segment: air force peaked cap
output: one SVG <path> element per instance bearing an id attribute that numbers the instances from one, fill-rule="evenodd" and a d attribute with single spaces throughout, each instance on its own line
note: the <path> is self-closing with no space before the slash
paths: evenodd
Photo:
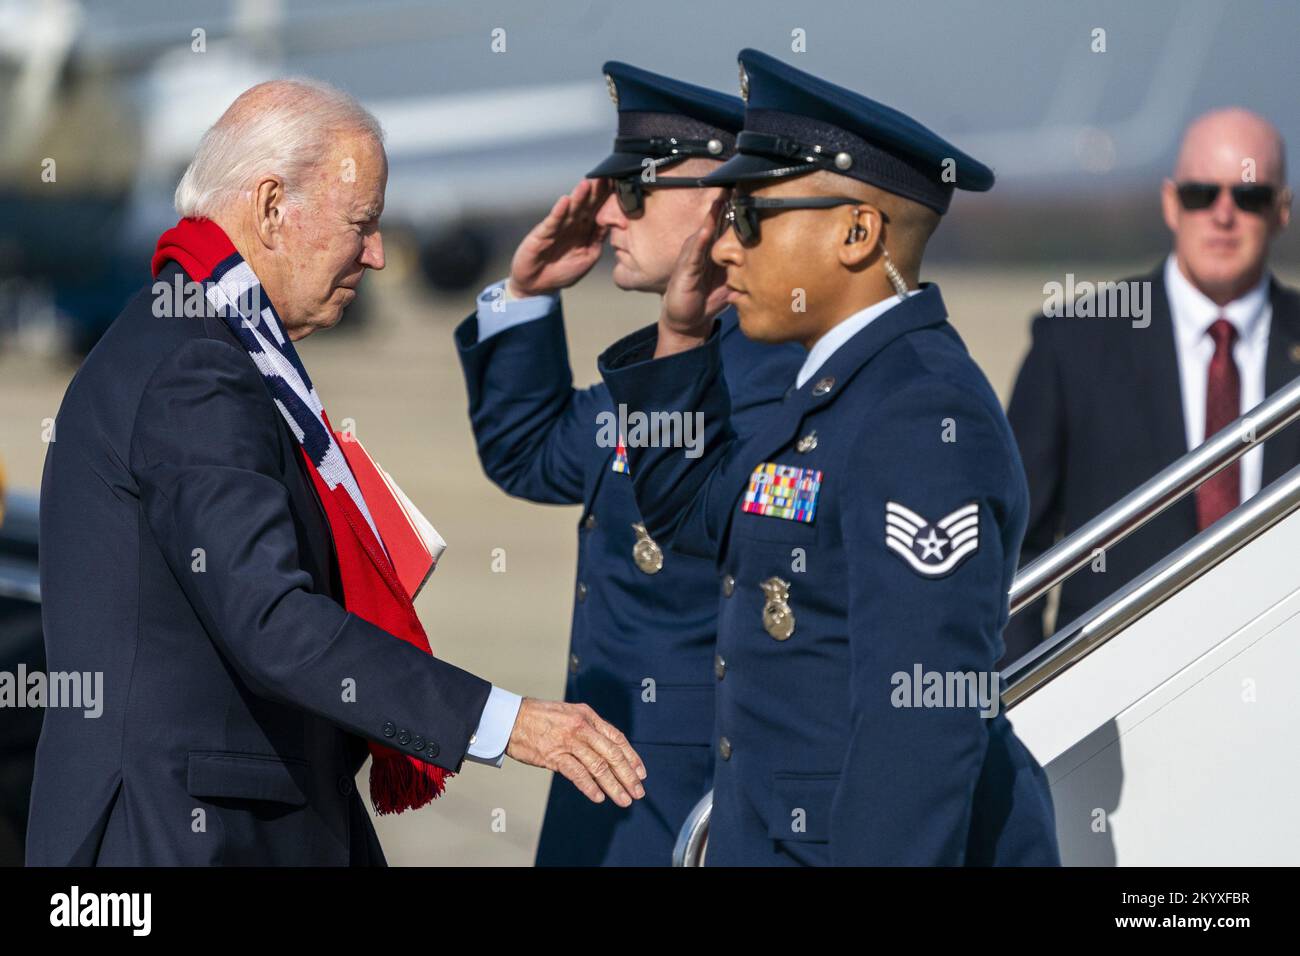
<path id="1" fill-rule="evenodd" d="M 736 136 L 744 124 L 744 104 L 739 98 L 649 72 L 621 62 L 609 61 L 602 66 L 610 96 L 618 111 L 618 126 L 613 153 L 588 173 L 587 178 L 619 177 L 641 172 L 647 159 L 658 169 L 693 156 L 724 160 L 734 156 Z"/>
<path id="2" fill-rule="evenodd" d="M 856 179 L 924 205 L 942 214 L 946 211 L 954 188 L 985 192 L 993 186 L 994 172 L 905 114 L 792 67 L 762 52 L 746 49 L 739 54 L 741 95 L 746 102 L 745 123 L 737 141 L 737 155 L 702 180 L 702 185 L 730 185 L 740 182 L 782 179 L 821 169 Z"/>

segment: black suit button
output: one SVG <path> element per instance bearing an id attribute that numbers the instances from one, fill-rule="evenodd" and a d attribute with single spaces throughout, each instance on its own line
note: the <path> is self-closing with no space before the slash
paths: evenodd
<path id="1" fill-rule="evenodd" d="M 337 785 L 339 793 L 344 796 L 350 796 L 354 789 L 354 784 L 352 778 L 346 775 L 340 775 L 337 780 Z"/>
<path id="2" fill-rule="evenodd" d="M 410 743 L 411 739 L 410 733 L 405 730 L 402 730 L 398 733 L 397 740 L 400 745 L 404 746 Z"/>
<path id="3" fill-rule="evenodd" d="M 421 736 L 417 735 L 413 741 L 413 749 L 420 751 L 424 749 L 426 745 L 425 739 Z"/>
<path id="4" fill-rule="evenodd" d="M 383 736 L 390 738 L 396 734 L 396 727 L 394 723 L 390 721 L 384 723 L 382 730 Z"/>
<path id="5" fill-rule="evenodd" d="M 427 746 L 427 757 L 432 758 L 437 757 L 440 751 L 439 745 L 435 741 L 430 741 Z"/>

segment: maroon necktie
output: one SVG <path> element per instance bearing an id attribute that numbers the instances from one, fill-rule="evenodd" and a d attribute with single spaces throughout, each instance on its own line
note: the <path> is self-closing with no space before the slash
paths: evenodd
<path id="1" fill-rule="evenodd" d="M 1226 318 L 1215 319 L 1208 331 L 1214 342 L 1215 350 L 1208 369 L 1206 401 L 1205 436 L 1207 440 L 1240 416 L 1240 380 L 1232 349 L 1236 336 L 1236 328 Z M 1240 458 L 1199 486 L 1196 497 L 1198 530 L 1203 530 L 1240 504 Z"/>

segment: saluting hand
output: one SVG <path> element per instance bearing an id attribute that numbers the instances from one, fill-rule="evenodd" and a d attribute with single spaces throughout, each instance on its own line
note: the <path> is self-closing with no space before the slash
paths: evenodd
<path id="1" fill-rule="evenodd" d="M 725 281 L 725 271 L 712 261 L 710 251 L 716 235 L 716 223 L 722 204 L 720 200 L 712 205 L 707 222 L 686 239 L 679 254 L 663 298 L 655 357 L 659 358 L 697 346 L 706 341 L 712 328 L 712 319 L 725 305 L 728 291 Z"/>
<path id="2" fill-rule="evenodd" d="M 559 198 L 545 218 L 531 230 L 518 247 L 513 257 L 508 281 L 511 295 L 521 297 L 548 294 L 573 285 L 586 275 L 600 258 L 607 228 L 596 223 L 596 217 L 609 192 L 609 182 L 604 179 L 583 179 L 569 194 Z"/>
<path id="3" fill-rule="evenodd" d="M 646 778 L 644 763 L 622 733 L 599 717 L 588 705 L 525 698 L 522 702 L 505 753 L 515 760 L 562 774 L 594 803 L 603 802 L 606 794 L 623 808 L 644 796 L 645 791 L 640 781 Z"/>

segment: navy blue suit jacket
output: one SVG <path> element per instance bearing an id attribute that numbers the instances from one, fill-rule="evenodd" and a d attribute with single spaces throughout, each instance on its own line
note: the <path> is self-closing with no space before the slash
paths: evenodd
<path id="1" fill-rule="evenodd" d="M 647 765 L 647 797 L 625 810 L 609 802 L 594 805 L 560 777 L 553 781 L 537 855 L 538 865 L 668 865 L 677 831 L 692 807 L 709 790 L 714 696 L 713 662 L 719 582 L 714 562 L 665 551 L 662 569 L 649 575 L 632 560 L 639 517 L 628 472 L 615 470 L 615 448 L 597 444 L 599 415 L 616 413 L 605 385 L 574 389 L 561 308 L 557 305 L 547 316 L 512 326 L 479 342 L 477 317 L 469 316 L 455 332 L 467 384 L 470 416 L 482 465 L 489 478 L 509 494 L 539 503 L 583 505 L 578 521 L 578 565 L 565 700 L 586 703 L 625 732 Z M 722 313 L 721 349 L 738 421 L 743 429 L 778 399 L 805 354 L 798 346 L 773 347 L 751 342 L 740 332 L 733 309 Z"/>
<path id="2" fill-rule="evenodd" d="M 613 345 L 599 361 L 614 400 L 637 410 L 701 410 L 708 432 L 703 456 L 691 460 L 674 448 L 629 448 L 636 499 L 652 533 L 702 557 L 717 558 L 729 584 L 721 600 L 713 810 L 706 863 L 710 865 L 1053 864 L 1058 861 L 1051 797 L 1044 773 L 1014 734 L 1004 714 L 985 720 L 974 706 L 898 706 L 896 674 L 976 675 L 991 672 L 1002 651 L 1001 631 L 1028 507 L 1024 475 L 1012 436 L 996 397 L 949 323 L 937 288 L 932 286 L 879 316 L 839 348 L 802 388 L 789 387 L 782 402 L 747 439 L 737 439 L 729 423 L 729 398 L 721 380 L 717 334 L 702 347 L 652 361 L 658 331 L 652 326 Z M 887 545 L 887 503 L 897 502 L 931 522 L 974 504 L 978 517 L 978 547 L 943 575 L 924 575 Z M 812 520 L 794 520 L 743 508 L 752 473 L 768 462 L 822 475 Z M 766 581 L 785 580 L 794 632 L 782 641 L 765 625 Z"/>
<path id="3" fill-rule="evenodd" d="M 352 780 L 366 757 L 365 737 L 414 753 L 383 732 L 388 723 L 437 743 L 417 755 L 451 771 L 459 767 L 490 690 L 488 682 L 427 655 L 345 611 L 329 528 L 295 440 L 251 359 L 219 317 L 156 318 L 149 287 L 131 301 L 72 379 L 60 409 L 42 480 L 40 556 L 47 663 L 51 671 L 102 671 L 105 709 L 97 720 L 71 709 L 48 709 L 37 752 L 27 846 L 29 865 L 250 864 L 338 865 L 384 862 L 375 834 Z M 178 266 L 170 265 L 159 278 L 170 287 Z M 355 703 L 343 693 L 355 681 Z"/>
<path id="4" fill-rule="evenodd" d="M 1019 373 L 1007 413 L 1021 451 L 1030 490 L 1030 509 L 1021 562 L 1027 564 L 1187 452 L 1177 353 L 1162 266 L 1150 274 L 1123 281 L 1151 283 L 1150 326 L 1134 329 L 1128 319 L 1037 317 L 1032 324 L 1032 344 Z M 1063 583 L 1056 624 L 1063 627 L 1190 539 L 1197 531 L 1195 495 L 1188 495 L 1107 552 L 1104 572 L 1086 565 Z M 1269 293 L 1272 311 L 1265 366 L 1265 395 L 1273 394 L 1300 373 L 1300 295 L 1273 280 Z M 1292 425 L 1265 442 L 1262 481 L 1266 486 L 1300 462 L 1300 429 Z M 1043 601 L 1038 601 L 1013 618 L 1006 630 L 1008 664 L 1045 638 Z"/>

